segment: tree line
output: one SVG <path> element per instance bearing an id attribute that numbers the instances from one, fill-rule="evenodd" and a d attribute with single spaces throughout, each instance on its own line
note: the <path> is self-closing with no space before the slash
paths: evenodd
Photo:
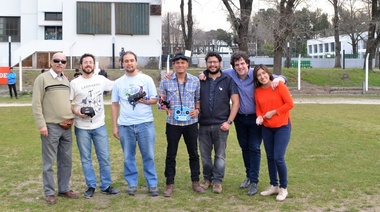
<path id="1" fill-rule="evenodd" d="M 307 56 L 306 40 L 311 39 L 316 39 L 321 37 L 334 36 L 335 42 L 335 68 L 341 68 L 341 47 L 339 39 L 339 35 L 348 35 L 354 54 L 357 54 L 357 45 L 360 40 L 367 41 L 366 55 L 371 54 L 369 65 L 372 65 L 372 60 L 376 55 L 380 40 L 377 35 L 380 33 L 379 29 L 380 9 L 378 0 L 323 0 L 334 9 L 332 18 L 320 9 L 310 10 L 310 2 L 305 0 L 265 0 L 271 7 L 267 9 L 260 9 L 257 13 L 252 14 L 253 0 L 221 0 L 226 10 L 226 19 L 231 25 L 231 33 L 221 29 L 204 31 L 197 26 L 197 20 L 192 14 L 192 0 L 188 0 L 185 6 L 185 0 L 180 0 L 179 12 L 165 14 L 163 21 L 163 46 L 182 46 L 186 49 L 192 50 L 194 46 L 210 46 L 214 40 L 220 40 L 231 46 L 236 45 L 236 49 L 247 52 L 250 56 L 268 56 L 273 57 L 274 71 L 277 75 L 282 73 L 282 59 L 284 55 L 297 57 L 300 53 L 303 57 Z M 363 32 L 368 32 L 368 37 L 363 36 Z M 287 52 L 288 45 L 291 50 Z"/>

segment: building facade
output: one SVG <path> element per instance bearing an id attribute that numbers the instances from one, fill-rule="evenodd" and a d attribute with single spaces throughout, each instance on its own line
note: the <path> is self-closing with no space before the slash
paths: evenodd
<path id="1" fill-rule="evenodd" d="M 313 39 L 307 41 L 307 52 L 309 57 L 314 58 L 333 58 L 335 54 L 335 41 L 334 36 L 329 36 L 331 37 L 328 37 Z M 339 39 L 341 44 L 341 54 L 343 54 L 343 49 L 345 53 L 344 54 L 349 55 L 353 54 L 353 51 L 351 43 L 351 38 L 347 35 L 340 35 Z M 357 58 L 365 58 L 366 46 L 366 42 L 368 33 L 366 32 L 361 35 L 362 38 L 358 41 L 357 50 L 358 53 Z"/>
<path id="2" fill-rule="evenodd" d="M 11 66 L 17 66 L 21 60 L 23 67 L 40 68 L 48 68 L 50 57 L 56 52 L 62 52 L 67 55 L 68 63 L 67 67 L 73 69 L 79 66 L 78 58 L 85 53 L 90 53 L 95 55 L 101 66 L 108 68 L 119 68 L 119 52 L 123 46 L 126 51 L 130 50 L 137 53 L 139 64 L 143 66 L 157 62 L 161 54 L 161 0 L 39 0 L 0 0 L 0 66 L 8 66 L 11 57 Z M 9 58 L 9 49 L 12 54 Z"/>

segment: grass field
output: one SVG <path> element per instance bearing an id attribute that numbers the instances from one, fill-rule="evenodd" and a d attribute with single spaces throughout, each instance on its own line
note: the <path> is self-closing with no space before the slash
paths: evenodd
<path id="1" fill-rule="evenodd" d="M 165 129 L 165 114 L 154 107 L 155 124 L 157 136 L 156 143 L 156 162 L 161 196 L 152 197 L 148 195 L 141 169 L 141 156 L 137 154 L 140 177 L 137 195 L 132 197 L 125 193 L 127 186 L 123 176 L 123 156 L 119 141 L 112 137 L 110 107 L 106 105 L 106 124 L 108 128 L 111 155 L 113 186 L 122 190 L 121 194 L 117 196 L 102 195 L 97 187 L 95 195 L 92 199 L 81 198 L 76 200 L 58 198 L 58 205 L 45 205 L 42 187 L 41 164 L 41 148 L 39 135 L 30 107 L 1 107 L 2 121 L 0 125 L 1 134 L 0 163 L 0 194 L 2 211 L 197 211 L 379 211 L 380 187 L 379 159 L 380 151 L 380 105 L 338 105 L 296 104 L 292 112 L 293 130 L 286 157 L 289 171 L 289 195 L 284 203 L 275 202 L 275 197 L 250 196 L 246 195 L 246 190 L 237 188 L 245 176 L 240 149 L 238 145 L 234 129 L 230 132 L 227 149 L 226 173 L 221 194 L 215 194 L 209 190 L 203 195 L 192 192 L 187 156 L 184 143 L 180 144 L 177 160 L 177 172 L 174 197 L 166 199 L 161 195 L 165 186 L 164 165 L 166 148 Z M 86 188 L 81 168 L 77 146 L 73 140 L 73 162 L 72 189 L 82 194 Z M 268 186 L 268 176 L 264 149 L 262 149 L 262 162 L 259 187 L 260 192 Z"/>

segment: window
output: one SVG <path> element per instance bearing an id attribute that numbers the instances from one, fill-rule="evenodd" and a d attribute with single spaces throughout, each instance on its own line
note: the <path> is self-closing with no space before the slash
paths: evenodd
<path id="1" fill-rule="evenodd" d="M 20 42 L 20 36 L 21 32 L 20 23 L 20 17 L 0 17 L 0 42 L 9 42 L 9 38 L 7 37 L 11 36 L 11 41 L 14 42 Z"/>
<path id="2" fill-rule="evenodd" d="M 116 24 L 116 34 L 123 35 L 149 35 L 149 21 L 150 9 L 148 3 L 115 3 L 115 8 L 116 18 L 115 16 Z"/>
<path id="3" fill-rule="evenodd" d="M 333 43 L 330 43 L 330 48 L 332 52 L 335 52 L 335 43 L 331 42 Z"/>
<path id="4" fill-rule="evenodd" d="M 329 52 L 329 47 L 328 43 L 326 43 L 324 44 L 325 48 L 325 52 Z"/>
<path id="5" fill-rule="evenodd" d="M 314 46 L 314 53 L 318 53 L 318 47 L 316 43 Z"/>
<path id="6" fill-rule="evenodd" d="M 111 3 L 97 2 L 77 2 L 77 34 L 111 34 Z"/>
<path id="7" fill-rule="evenodd" d="M 60 26 L 46 26 L 45 29 L 45 40 L 62 40 L 62 27 Z"/>
<path id="8" fill-rule="evenodd" d="M 319 52 L 322 53 L 323 53 L 323 44 L 319 44 Z"/>
<path id="9" fill-rule="evenodd" d="M 312 45 L 310 45 L 308 46 L 309 54 L 310 54 L 314 53 L 312 51 Z"/>
<path id="10" fill-rule="evenodd" d="M 62 21 L 62 13 L 60 12 L 45 12 L 45 20 L 48 21 Z"/>

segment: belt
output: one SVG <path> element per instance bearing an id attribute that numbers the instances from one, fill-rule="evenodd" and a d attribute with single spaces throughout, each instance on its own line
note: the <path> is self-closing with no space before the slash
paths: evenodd
<path id="1" fill-rule="evenodd" d="M 242 116 L 246 116 L 246 117 L 250 116 L 254 116 L 256 114 L 244 114 L 238 113 L 238 115 Z"/>

